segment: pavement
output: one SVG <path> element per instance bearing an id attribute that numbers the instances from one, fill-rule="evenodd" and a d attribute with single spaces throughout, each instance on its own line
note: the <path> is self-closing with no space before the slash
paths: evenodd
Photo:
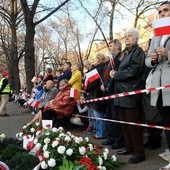
<path id="1" fill-rule="evenodd" d="M 15 103 L 11 102 L 8 102 L 6 112 L 11 116 L 4 117 L 0 117 L 0 133 L 5 133 L 7 137 L 11 137 L 15 138 L 16 133 L 20 132 L 24 124 L 28 123 L 28 122 L 35 116 L 31 114 L 31 112 L 30 108 L 26 108 L 15 106 Z M 160 153 L 161 153 L 167 148 L 164 134 L 163 133 L 162 143 L 162 147 L 159 149 L 153 150 L 145 149 L 146 155 L 146 160 L 140 163 L 131 165 L 127 163 L 128 159 L 132 156 L 131 155 L 121 156 L 116 154 L 117 150 L 109 150 L 111 155 L 115 154 L 117 157 L 119 159 L 125 162 L 125 166 L 124 164 L 120 169 L 121 170 L 157 170 L 162 167 L 168 164 L 163 159 L 157 155 Z M 100 139 L 94 140 L 91 135 L 88 135 L 81 132 L 84 131 L 80 128 L 74 127 L 72 130 L 68 129 L 69 131 L 78 133 L 79 135 L 83 137 L 87 136 L 89 137 L 91 142 L 94 143 L 101 145 L 101 142 L 105 140 L 103 138 L 102 140 Z M 144 142 L 147 140 L 147 137 L 145 137 Z"/>

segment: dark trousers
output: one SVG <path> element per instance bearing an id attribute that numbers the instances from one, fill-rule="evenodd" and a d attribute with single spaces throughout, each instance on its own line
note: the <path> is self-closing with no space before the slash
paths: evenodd
<path id="1" fill-rule="evenodd" d="M 170 129 L 170 106 L 168 106 L 164 107 L 162 101 L 162 93 L 160 93 L 157 104 L 157 106 L 159 110 L 163 120 L 163 123 L 165 127 L 169 127 Z M 170 150 L 170 130 L 165 130 L 165 133 L 168 147 Z"/>
<path id="2" fill-rule="evenodd" d="M 42 120 L 53 120 L 53 127 L 57 127 L 57 113 L 52 109 L 48 109 L 50 110 L 46 110 L 46 111 L 42 113 Z"/>
<path id="3" fill-rule="evenodd" d="M 113 143 L 117 145 L 121 145 L 124 144 L 123 135 L 122 136 L 121 125 L 118 123 L 117 123 L 106 121 L 107 136 L 108 140 L 113 141 Z M 105 117 L 106 119 L 115 120 L 119 120 L 119 118 L 118 114 L 117 109 L 114 105 L 114 100 L 112 99 L 108 100 L 107 100 L 105 104 L 106 108 Z"/>
<path id="4" fill-rule="evenodd" d="M 57 118 L 57 112 L 52 109 L 48 109 L 50 110 L 46 110 L 42 115 L 42 119 L 45 120 L 53 120 L 53 127 L 57 127 L 57 128 L 61 126 L 67 128 L 67 129 L 70 128 L 71 123 L 70 122 L 70 116 L 64 117 L 60 119 Z"/>
<path id="5" fill-rule="evenodd" d="M 125 149 L 129 151 L 134 151 L 134 155 L 141 156 L 145 156 L 145 154 L 143 144 L 143 132 L 142 127 L 130 125 L 125 124 L 121 124 L 122 131 L 124 139 L 125 145 Z M 118 111 L 120 120 L 128 122 L 141 123 L 142 121 L 141 110 L 138 108 L 134 108 L 130 109 L 128 108 L 124 108 L 118 107 Z"/>

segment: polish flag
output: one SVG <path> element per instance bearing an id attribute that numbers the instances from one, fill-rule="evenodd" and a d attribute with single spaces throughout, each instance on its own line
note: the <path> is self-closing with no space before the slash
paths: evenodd
<path id="1" fill-rule="evenodd" d="M 111 68 L 114 69 L 115 67 L 115 63 L 112 55 L 110 54 L 109 53 L 109 57 Z"/>
<path id="2" fill-rule="evenodd" d="M 31 82 L 36 83 L 37 82 L 37 78 L 38 77 L 34 76 L 31 81 Z"/>
<path id="3" fill-rule="evenodd" d="M 98 69 L 93 69 L 93 70 L 87 73 L 86 74 L 86 78 L 88 78 L 88 81 L 91 82 L 92 82 L 100 78 L 100 76 L 97 70 Z"/>
<path id="4" fill-rule="evenodd" d="M 35 100 L 32 98 L 28 100 L 27 103 L 29 105 L 32 107 L 37 108 L 39 107 L 40 101 L 36 100 Z"/>
<path id="5" fill-rule="evenodd" d="M 98 69 L 93 69 L 93 70 L 87 73 L 86 72 L 86 77 L 84 85 L 84 89 L 86 90 L 89 83 L 90 83 L 100 78 L 100 76 L 97 70 Z"/>
<path id="6" fill-rule="evenodd" d="M 78 90 L 73 88 L 71 88 L 70 91 L 70 97 L 75 98 L 79 97 L 78 96 Z"/>
<path id="7" fill-rule="evenodd" d="M 166 18 L 162 18 L 154 20 L 152 24 L 153 29 L 155 37 L 160 36 L 166 35 L 170 34 L 170 17 L 164 17 Z"/>
<path id="8" fill-rule="evenodd" d="M 32 105 L 30 104 L 35 100 L 32 98 L 30 98 L 27 102 L 28 105 Z"/>

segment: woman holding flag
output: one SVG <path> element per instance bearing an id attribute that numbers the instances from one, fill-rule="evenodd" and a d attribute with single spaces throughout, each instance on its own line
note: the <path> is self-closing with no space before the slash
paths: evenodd
<path id="1" fill-rule="evenodd" d="M 82 83 L 82 78 L 81 67 L 79 63 L 76 63 L 72 65 L 72 75 L 69 81 L 68 82 L 72 87 L 74 89 L 77 91 L 77 96 L 73 96 L 78 100 L 79 100 L 81 95 Z"/>

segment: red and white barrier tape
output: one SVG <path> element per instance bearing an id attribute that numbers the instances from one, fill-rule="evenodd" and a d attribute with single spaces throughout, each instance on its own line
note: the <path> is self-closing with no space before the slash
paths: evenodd
<path id="1" fill-rule="evenodd" d="M 117 120 L 113 120 L 102 118 L 98 118 L 85 116 L 79 115 L 73 115 L 75 116 L 85 118 L 91 119 L 95 119 L 96 121 L 96 119 L 106 121 L 117 123 L 125 124 L 129 125 L 138 126 L 152 128 L 161 129 L 166 130 L 170 130 L 170 127 L 169 127 L 158 126 L 150 124 L 145 124 L 139 123 L 129 122 Z"/>
<path id="2" fill-rule="evenodd" d="M 116 94 L 109 96 L 102 97 L 89 100 L 88 100 L 81 102 L 81 104 L 95 102 L 100 101 L 107 100 L 115 98 L 119 98 L 121 97 L 133 95 L 138 94 L 146 93 L 155 91 L 167 88 L 170 88 L 170 84 L 167 85 L 163 86 L 162 86 L 155 88 L 150 88 L 141 90 L 137 90 L 129 92 L 127 92 Z"/>

